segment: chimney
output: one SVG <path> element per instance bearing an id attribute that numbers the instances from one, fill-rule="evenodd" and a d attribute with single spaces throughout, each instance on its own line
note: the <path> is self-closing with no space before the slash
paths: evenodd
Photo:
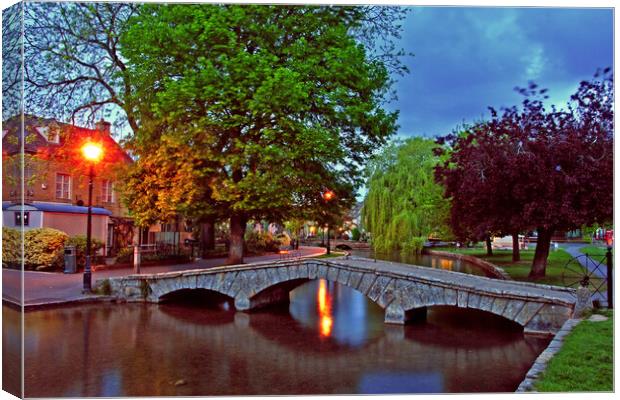
<path id="1" fill-rule="evenodd" d="M 110 135 L 111 125 L 111 123 L 102 119 L 95 124 L 96 130 L 97 130 L 104 133 L 108 135 Z"/>

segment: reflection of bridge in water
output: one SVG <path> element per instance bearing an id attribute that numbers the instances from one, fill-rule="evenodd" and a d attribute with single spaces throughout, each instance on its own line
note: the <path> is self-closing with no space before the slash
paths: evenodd
<path id="1" fill-rule="evenodd" d="M 502 379 L 514 382 L 515 389 L 544 346 L 539 338 L 523 338 L 522 334 L 507 334 L 506 338 L 487 346 L 479 346 L 465 342 L 450 344 L 449 339 L 442 342 L 441 337 L 447 329 L 431 325 L 423 328 L 386 325 L 382 335 L 360 347 L 337 346 L 334 342 L 321 346 L 315 331 L 302 327 L 289 316 L 261 313 L 245 314 L 236 312 L 233 323 L 207 327 L 209 334 L 201 334 L 202 340 L 201 344 L 212 351 L 221 352 L 222 363 L 228 357 L 227 350 L 252 357 L 247 361 L 250 365 L 277 358 L 277 370 L 272 371 L 273 385 L 278 385 L 278 379 L 290 375 L 297 377 L 308 375 L 308 371 L 320 371 L 321 382 L 311 383 L 318 386 L 335 387 L 342 386 L 342 380 L 355 378 L 352 383 L 360 384 L 361 375 L 355 371 L 388 371 L 394 374 L 405 373 L 410 376 L 436 374 L 441 375 L 441 381 L 456 382 L 459 376 L 476 371 L 475 374 L 489 379 L 497 373 L 494 369 L 510 360 L 510 368 L 501 371 Z M 159 321 L 175 332 L 174 337 L 185 336 L 189 338 L 198 334 L 205 327 L 188 322 L 179 324 L 174 307 L 160 306 L 161 311 L 173 318 Z M 472 386 L 489 384 L 476 379 L 477 383 L 471 381 L 460 387 L 438 388 L 439 391 L 460 392 L 477 390 Z M 287 318 L 287 324 L 295 325 L 294 335 L 291 330 L 271 329 L 274 318 Z M 300 387 L 294 393 L 308 393 L 307 388 Z M 262 382 L 263 376 L 248 377 Z M 251 381 L 250 385 L 260 385 L 265 384 Z"/>
<path id="2" fill-rule="evenodd" d="M 64 331 L 31 338 L 26 349 L 27 371 L 27 394 L 34 397 L 172 395 L 357 393 L 366 391 L 365 382 L 387 376 L 396 379 L 403 377 L 406 391 L 474 392 L 479 391 L 514 391 L 533 361 L 545 346 L 547 340 L 508 331 L 492 332 L 496 338 L 490 344 L 480 346 L 466 341 L 452 342 L 450 337 L 441 344 L 441 338 L 451 329 L 430 324 L 408 326 L 386 325 L 376 337 L 357 347 L 341 346 L 328 340 L 321 343 L 315 330 L 304 327 L 284 312 L 238 313 L 164 304 L 159 306 L 128 305 L 118 312 L 111 306 L 96 305 L 29 313 L 27 319 L 31 329 L 35 319 L 44 324 L 51 322 Z M 187 384 L 176 387 L 173 382 L 182 378 Z M 399 391 L 394 387 L 383 387 L 384 392 Z M 79 335 L 64 334 L 79 331 Z M 88 364 L 97 367 L 84 369 Z"/>
<path id="3" fill-rule="evenodd" d="M 323 260 L 311 259 L 221 267 L 208 269 L 146 275 L 134 275 L 109 279 L 112 294 L 121 299 L 132 301 L 160 302 L 172 293 L 184 290 L 203 289 L 219 293 L 232 298 L 237 310 L 246 311 L 270 304 L 288 301 L 291 290 L 309 280 L 324 279 L 350 287 L 362 293 L 385 310 L 385 322 L 403 324 L 418 310 L 423 310 L 430 306 L 443 305 L 476 309 L 499 315 L 524 327 L 524 332 L 552 334 L 558 331 L 566 320 L 571 317 L 576 301 L 574 290 L 546 285 L 500 280 L 448 271 L 383 261 L 377 262 L 367 259 L 353 259 Z"/>

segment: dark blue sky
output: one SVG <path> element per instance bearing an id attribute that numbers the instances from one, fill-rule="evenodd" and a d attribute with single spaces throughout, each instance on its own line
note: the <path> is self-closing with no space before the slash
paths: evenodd
<path id="1" fill-rule="evenodd" d="M 388 107 L 400 110 L 399 136 L 423 135 L 428 136 L 444 135 L 463 122 L 470 122 L 488 116 L 487 107 L 511 106 L 520 103 L 521 97 L 512 89 L 516 86 L 524 87 L 531 80 L 550 90 L 550 101 L 558 105 L 565 104 L 581 80 L 591 78 L 598 67 L 613 66 L 613 10 L 607 9 L 432 7 L 412 7 L 412 11 L 404 22 L 401 47 L 415 55 L 404 59 L 410 70 L 410 74 L 399 78 L 396 87 L 399 99 Z"/>

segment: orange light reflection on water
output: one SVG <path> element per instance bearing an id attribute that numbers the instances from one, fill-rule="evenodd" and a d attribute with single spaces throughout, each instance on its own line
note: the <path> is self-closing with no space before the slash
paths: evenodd
<path id="1" fill-rule="evenodd" d="M 319 282 L 319 289 L 317 293 L 318 308 L 319 316 L 320 332 L 321 336 L 328 337 L 330 336 L 332 329 L 332 325 L 333 323 L 331 305 L 332 307 L 332 300 L 330 295 L 327 290 L 327 281 L 322 278 Z"/>
<path id="2" fill-rule="evenodd" d="M 453 270 L 453 267 L 454 263 L 452 260 L 442 259 L 440 262 L 441 268 L 445 270 Z"/>

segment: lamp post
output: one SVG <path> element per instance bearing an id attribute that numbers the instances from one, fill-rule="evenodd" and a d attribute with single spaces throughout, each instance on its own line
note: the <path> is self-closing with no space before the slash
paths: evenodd
<path id="1" fill-rule="evenodd" d="M 94 165 L 101 160 L 103 153 L 103 149 L 99 144 L 88 141 L 81 147 L 82 154 L 86 160 L 90 163 L 89 168 L 88 195 L 87 229 L 86 244 L 86 249 L 85 264 L 83 278 L 83 292 L 87 293 L 91 291 L 91 241 L 92 219 L 92 195 L 94 175 Z"/>
<path id="2" fill-rule="evenodd" d="M 607 251 L 606 252 L 607 276 L 607 301 L 609 309 L 613 309 L 613 287 L 612 264 L 612 257 L 613 235 L 613 231 L 609 230 L 606 234 Z"/>
<path id="3" fill-rule="evenodd" d="M 322 196 L 326 203 L 333 199 L 334 197 L 334 192 L 330 190 L 325 190 L 327 191 L 323 192 Z M 329 223 L 327 223 L 327 249 L 326 254 L 329 255 L 331 254 L 330 247 L 330 240 Z"/>

